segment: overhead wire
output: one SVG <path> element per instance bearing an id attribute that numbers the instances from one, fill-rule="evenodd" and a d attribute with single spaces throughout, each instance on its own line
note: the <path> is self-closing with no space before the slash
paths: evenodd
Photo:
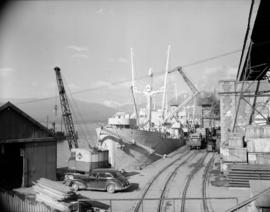
<path id="1" fill-rule="evenodd" d="M 197 65 L 214 60 L 227 56 L 235 54 L 241 51 L 241 49 L 237 49 L 235 50 L 218 55 L 199 60 L 194 62 L 183 65 L 180 67 L 186 68 Z M 130 82 L 130 80 L 119 80 L 121 81 L 116 81 L 109 84 L 111 85 L 98 86 L 91 88 L 85 89 L 78 91 L 72 92 L 73 96 L 75 94 L 79 94 L 83 93 L 90 92 L 102 89 L 108 88 L 125 83 Z M 49 100 L 53 98 L 55 98 L 55 96 L 52 96 L 48 97 L 30 100 L 17 103 L 18 104 L 22 105 L 24 104 L 28 104 L 37 102 Z M 149 77 L 148 74 L 147 75 L 143 75 L 136 78 L 136 80 L 141 80 Z M 160 71 L 155 73 L 155 76 L 158 76 L 164 74 L 164 71 Z M 170 72 L 169 72 L 170 74 L 178 70 L 174 70 Z"/>

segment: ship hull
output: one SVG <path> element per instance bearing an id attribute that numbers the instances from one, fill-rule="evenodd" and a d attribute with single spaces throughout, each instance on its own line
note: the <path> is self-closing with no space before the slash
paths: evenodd
<path id="1" fill-rule="evenodd" d="M 141 169 L 155 161 L 163 157 L 176 150 L 185 144 L 184 138 L 167 138 L 162 134 L 158 132 L 153 132 L 135 129 L 115 128 L 104 127 L 102 128 L 98 128 L 97 130 L 99 141 L 99 145 L 103 148 L 109 150 L 109 161 L 113 168 L 119 169 L 132 170 L 137 169 Z"/>

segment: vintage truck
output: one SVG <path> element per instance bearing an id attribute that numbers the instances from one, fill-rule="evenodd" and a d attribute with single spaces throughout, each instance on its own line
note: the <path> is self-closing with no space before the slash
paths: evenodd
<path id="1" fill-rule="evenodd" d="M 200 149 L 202 146 L 202 134 L 198 132 L 193 133 L 189 134 L 189 136 L 187 142 L 187 147 L 188 145 L 190 149 L 197 148 L 195 149 Z"/>

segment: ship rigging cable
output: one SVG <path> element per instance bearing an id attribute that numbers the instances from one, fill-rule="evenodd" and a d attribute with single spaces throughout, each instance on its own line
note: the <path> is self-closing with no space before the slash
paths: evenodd
<path id="1" fill-rule="evenodd" d="M 242 49 L 238 49 L 228 52 L 215 56 L 207 58 L 190 63 L 183 65 L 182 64 L 182 68 L 185 68 L 201 64 L 202 63 L 203 63 L 217 59 L 227 56 L 235 54 L 242 51 Z M 122 81 L 117 81 L 113 82 L 109 85 L 103 86 L 97 86 L 97 87 L 80 90 L 81 91 L 72 92 L 73 95 L 82 93 L 94 91 L 107 88 L 121 84 L 126 83 L 131 81 L 129 80 L 120 80 Z M 44 101 L 55 98 L 55 96 L 52 96 L 48 97 L 27 101 L 21 102 L 16 103 L 21 105 L 24 104 L 28 104 L 37 102 Z M 135 79 L 138 80 L 144 79 L 149 77 L 148 75 L 144 75 L 137 78 Z M 154 74 L 157 76 L 164 74 L 164 71 L 159 71 Z M 178 71 L 173 69 L 174 70 L 169 71 L 169 73 L 172 73 Z"/>
<path id="2" fill-rule="evenodd" d="M 84 137 L 87 141 L 87 133 L 85 132 L 89 131 L 87 129 L 87 125 L 85 120 L 80 112 L 79 107 L 74 98 L 73 97 L 72 93 L 69 86 L 65 86 L 67 87 L 67 91 L 66 91 L 69 95 L 71 101 L 69 101 L 71 110 L 73 115 L 75 119 L 73 120 L 81 120 L 82 124 L 76 125 L 77 128 L 80 128 L 80 133 L 81 131 L 82 137 Z M 61 75 L 64 84 L 68 85 L 68 82 L 64 75 Z"/>

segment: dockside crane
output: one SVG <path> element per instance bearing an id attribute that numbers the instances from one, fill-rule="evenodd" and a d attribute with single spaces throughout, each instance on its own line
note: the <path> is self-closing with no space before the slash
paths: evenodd
<path id="1" fill-rule="evenodd" d="M 56 78 L 59 92 L 59 96 L 61 105 L 63 119 L 66 133 L 66 138 L 68 142 L 69 148 L 70 150 L 74 148 L 78 148 L 78 138 L 77 134 L 75 130 L 74 124 L 68 100 L 65 90 L 62 78 L 60 69 L 59 67 L 55 67 L 54 69 L 56 74 Z"/>
<path id="2" fill-rule="evenodd" d="M 179 73 L 182 77 L 192 92 L 192 95 L 191 95 L 182 103 L 171 113 L 166 116 L 163 120 L 163 124 L 165 123 L 172 118 L 185 106 L 189 103 L 194 100 L 199 93 L 199 91 L 191 81 L 186 75 L 183 71 L 182 67 L 181 66 L 177 66 L 177 67 L 168 72 L 168 73 L 172 73 L 173 72 L 178 71 Z"/>

